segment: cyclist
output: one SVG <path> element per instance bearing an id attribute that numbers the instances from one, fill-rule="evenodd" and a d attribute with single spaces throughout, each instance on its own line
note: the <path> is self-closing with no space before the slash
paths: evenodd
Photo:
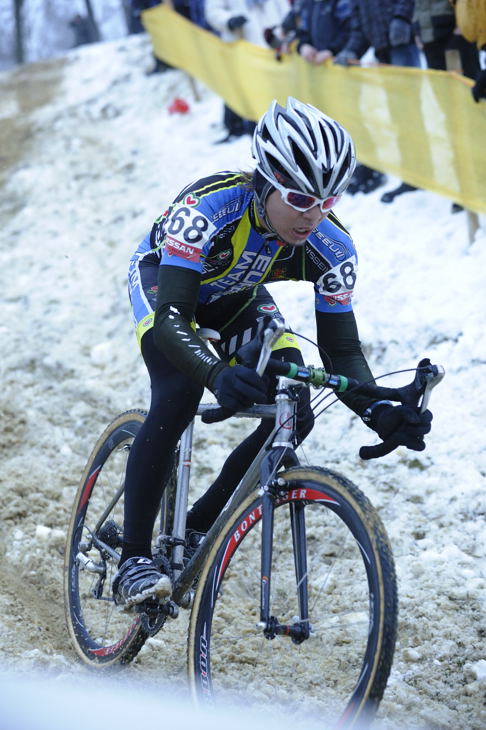
<path id="1" fill-rule="evenodd" d="M 351 137 L 340 124 L 313 107 L 290 97 L 285 108 L 274 101 L 255 127 L 252 150 L 256 165 L 253 173 L 219 172 L 189 184 L 160 216 L 130 261 L 129 287 L 139 343 L 152 382 L 150 411 L 129 452 L 125 488 L 124 538 L 119 568 L 112 585 L 116 602 L 128 607 L 153 595 L 164 596 L 170 592 L 170 582 L 151 561 L 151 537 L 165 481 L 170 473 L 174 450 L 183 431 L 194 416 L 205 387 L 209 388 L 223 407 L 239 409 L 267 401 L 268 382 L 248 366 L 229 364 L 238 348 L 255 334 L 260 319 L 279 310 L 263 283 L 284 280 L 304 280 L 314 283 L 317 342 L 331 359 L 335 370 L 363 382 L 373 378 L 362 352 L 351 299 L 356 278 L 357 255 L 351 238 L 332 210 L 349 183 L 355 167 L 355 151 Z M 264 420 L 228 458 L 219 477 L 188 513 L 186 541 L 193 548 L 211 526 L 266 438 L 273 424 Z M 419 451 L 425 449 L 424 436 L 430 429 L 431 413 L 418 416 L 412 409 L 355 395 L 345 395 L 341 399 L 384 439 L 394 432 L 403 446 Z M 313 420 L 308 389 L 301 389 L 298 428 L 300 441 L 312 430 Z M 275 346 L 275 356 L 303 363 L 294 335 L 289 330 Z M 217 358 L 198 336 L 193 323 L 218 330 L 221 335 Z"/>

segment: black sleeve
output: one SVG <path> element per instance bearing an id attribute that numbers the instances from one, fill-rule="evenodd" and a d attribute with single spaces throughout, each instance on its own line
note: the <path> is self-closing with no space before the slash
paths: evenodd
<path id="1" fill-rule="evenodd" d="M 324 349 L 331 361 L 333 373 L 339 374 L 354 378 L 361 382 L 374 382 L 372 374 L 362 350 L 355 317 L 353 312 L 346 312 L 335 314 L 324 313 L 316 311 L 317 337 L 319 346 Z M 373 400 L 367 397 L 355 395 L 351 394 L 339 396 L 341 401 L 360 416 Z M 323 364 L 327 369 L 329 365 L 323 356 Z"/>
<path id="2" fill-rule="evenodd" d="M 158 276 L 158 290 L 154 324 L 154 339 L 158 348 L 177 369 L 199 384 L 210 387 L 217 373 L 226 365 L 214 355 L 197 335 L 192 325 L 196 309 L 200 284 L 200 274 L 192 270 L 174 266 L 160 266 Z"/>

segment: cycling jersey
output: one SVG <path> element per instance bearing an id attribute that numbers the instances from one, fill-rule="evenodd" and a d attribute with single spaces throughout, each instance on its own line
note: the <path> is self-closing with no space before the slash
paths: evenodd
<path id="1" fill-rule="evenodd" d="M 150 233 L 143 240 L 131 260 L 129 275 L 130 293 L 139 340 L 155 324 L 154 336 L 159 347 L 182 371 L 202 384 L 211 387 L 212 381 L 223 365 L 194 333 L 191 322 L 194 318 L 204 326 L 211 326 L 213 312 L 220 327 L 225 311 L 228 320 L 264 289 L 262 284 L 285 280 L 300 280 L 312 282 L 314 286 L 316 315 L 319 321 L 330 321 L 329 315 L 350 315 L 336 318 L 351 327 L 350 341 L 355 339 L 360 353 L 351 300 L 356 279 L 357 255 L 350 235 L 332 212 L 318 224 L 302 247 L 285 244 L 259 226 L 253 189 L 249 177 L 237 172 L 221 172 L 198 180 L 185 188 L 163 214 L 156 220 Z M 355 376 L 371 375 L 361 354 L 359 372 L 353 371 Z M 274 306 L 270 297 L 267 308 Z M 265 313 L 265 302 L 259 312 Z"/>

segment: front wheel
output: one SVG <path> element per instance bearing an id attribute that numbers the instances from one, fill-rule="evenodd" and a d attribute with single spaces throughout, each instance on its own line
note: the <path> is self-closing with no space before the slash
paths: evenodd
<path id="1" fill-rule="evenodd" d="M 291 504 L 304 507 L 309 602 L 310 637 L 298 645 L 285 635 L 267 639 L 259 626 L 261 531 L 262 501 L 256 490 L 230 515 L 215 544 L 201 575 L 191 617 L 188 649 L 189 675 L 195 696 L 202 704 L 218 697 L 256 706 L 266 712 L 295 713 L 299 719 L 306 715 L 320 719 L 325 727 L 351 727 L 356 721 L 371 721 L 382 698 L 392 663 L 396 635 L 397 597 L 394 565 L 390 545 L 381 520 L 369 501 L 357 487 L 337 473 L 317 467 L 295 467 L 278 475 L 284 480 L 284 495 L 277 498 L 274 512 L 273 559 L 271 586 L 271 612 L 279 621 L 290 625 L 299 619 L 292 536 L 289 515 Z"/>

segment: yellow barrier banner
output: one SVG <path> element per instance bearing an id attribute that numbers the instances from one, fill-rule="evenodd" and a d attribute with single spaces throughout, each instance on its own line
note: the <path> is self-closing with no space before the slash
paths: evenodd
<path id="1" fill-rule="evenodd" d="M 222 42 L 217 36 L 200 28 L 166 6 L 160 5 L 142 12 L 143 24 L 150 35 L 156 56 L 200 80 L 222 98 L 228 106 L 244 118 L 257 120 L 274 98 L 284 105 L 289 95 L 311 104 L 337 120 L 349 131 L 355 142 L 359 160 L 372 167 L 395 176 L 418 187 L 436 192 L 473 211 L 486 213 L 486 102 L 474 103 L 471 93 L 472 80 L 455 73 L 394 66 L 360 67 L 345 68 L 328 62 L 322 66 L 312 66 L 294 52 L 277 61 L 272 51 L 241 40 L 231 43 Z"/>

